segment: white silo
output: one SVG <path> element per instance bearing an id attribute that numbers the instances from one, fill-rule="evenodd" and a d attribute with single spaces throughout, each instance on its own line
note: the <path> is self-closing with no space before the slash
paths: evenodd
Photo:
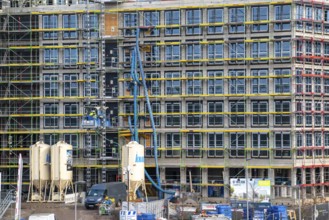
<path id="1" fill-rule="evenodd" d="M 51 184 L 50 195 L 49 200 L 53 201 L 57 201 L 61 202 L 64 201 L 66 195 L 69 188 L 73 191 L 73 182 L 72 184 L 73 172 L 72 167 L 73 163 L 72 152 L 73 154 L 73 149 L 72 145 L 68 144 L 63 141 L 60 141 L 55 144 L 51 146 Z"/>
<path id="2" fill-rule="evenodd" d="M 41 202 L 46 200 L 46 192 L 50 185 L 50 166 L 49 162 L 50 156 L 50 145 L 46 144 L 40 141 L 30 147 L 30 181 L 28 201 L 34 202 L 37 201 Z"/>
<path id="3" fill-rule="evenodd" d="M 122 147 L 122 172 L 123 176 L 122 178 L 129 188 L 129 194 L 130 200 L 135 200 L 136 198 L 136 192 L 139 187 L 142 186 L 146 194 L 145 185 L 145 179 L 144 152 L 144 146 L 135 141 L 132 141 Z"/>

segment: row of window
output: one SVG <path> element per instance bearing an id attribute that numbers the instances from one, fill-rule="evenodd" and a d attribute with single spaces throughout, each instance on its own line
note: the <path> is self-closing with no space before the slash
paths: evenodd
<path id="1" fill-rule="evenodd" d="M 64 121 L 63 126 L 66 128 L 78 128 L 80 124 L 79 123 L 79 117 L 77 116 L 66 116 L 65 118 L 64 116 Z M 46 116 L 48 117 L 44 117 L 44 128 L 58 128 L 59 126 L 59 117 L 53 116 Z M 78 114 L 79 112 L 79 104 L 75 103 L 64 103 L 63 106 L 63 113 L 66 114 Z M 57 103 L 45 103 L 44 106 L 44 114 L 59 114 L 59 104 Z"/>
<path id="2" fill-rule="evenodd" d="M 256 59 L 251 63 L 267 63 L 267 59 L 270 57 L 281 59 L 288 59 L 292 56 L 291 49 L 291 40 L 283 40 L 273 42 L 273 54 L 270 55 L 269 42 L 257 42 L 251 43 L 250 50 L 250 56 L 246 55 L 247 50 L 246 43 L 242 42 L 236 42 L 227 44 L 228 48 L 226 54 L 223 43 L 211 44 L 204 46 L 198 43 L 189 44 L 185 46 L 176 45 L 166 45 L 162 47 L 154 45 L 150 46 L 150 50 L 146 51 L 144 55 L 145 67 L 161 65 L 159 62 L 165 62 L 166 65 L 179 65 L 179 61 L 183 59 L 187 60 L 186 65 L 201 65 L 199 60 L 205 58 L 210 60 L 206 62 L 210 65 L 223 65 L 224 58 L 230 58 L 229 63 L 233 64 L 238 63 L 244 63 L 244 58 L 252 58 Z M 128 49 L 124 49 L 123 54 L 123 60 L 126 67 L 130 66 L 131 60 L 131 51 Z M 164 61 L 162 61 L 161 53 L 163 48 L 164 50 Z M 181 54 L 185 52 L 185 57 Z M 185 47 L 185 51 L 182 50 Z"/>
<path id="3" fill-rule="evenodd" d="M 43 29 L 56 29 L 60 28 L 67 29 L 79 29 L 79 15 L 75 14 L 66 14 L 68 15 L 62 14 L 62 23 L 61 28 L 58 22 L 59 19 L 59 15 L 43 15 L 42 18 Z M 98 15 L 94 14 L 82 14 L 82 24 L 81 26 L 84 30 L 82 35 L 84 39 L 91 38 L 99 38 L 99 20 Z M 78 34 L 78 30 L 63 30 L 63 39 L 77 39 L 79 35 Z M 52 30 L 48 32 L 48 31 L 43 32 L 43 39 L 59 39 L 59 32 L 56 30 Z"/>
<path id="4" fill-rule="evenodd" d="M 59 57 L 61 57 L 64 68 L 77 68 L 78 63 L 81 61 L 81 59 L 79 59 L 79 49 L 77 48 L 64 48 L 62 54 L 59 54 L 60 50 L 55 48 L 50 48 L 52 49 L 44 49 L 44 63 L 49 64 L 54 64 L 52 65 L 47 65 L 43 68 L 56 68 L 59 62 Z M 97 66 L 99 55 L 98 49 L 97 45 L 92 45 L 91 48 L 83 48 L 81 49 L 82 55 L 82 62 L 91 63 Z"/>
<path id="5" fill-rule="evenodd" d="M 205 10 L 199 9 L 185 9 L 185 21 L 182 20 L 182 15 L 183 11 L 177 10 L 164 11 L 164 25 L 169 26 L 165 28 L 165 35 L 169 36 L 172 35 L 181 35 L 181 30 L 177 25 L 186 24 L 186 35 L 200 35 L 202 32 L 201 24 L 206 23 L 210 25 L 207 28 L 207 34 L 218 34 L 223 33 L 223 24 L 226 20 L 223 8 L 210 8 Z M 161 14 L 157 11 L 147 11 L 142 14 L 142 20 L 140 21 L 137 13 L 123 13 L 124 27 L 124 36 L 135 36 L 137 32 L 133 29 L 128 29 L 138 26 L 141 22 L 145 26 L 156 26 L 161 24 Z M 227 21 L 230 23 L 229 28 L 229 33 L 244 33 L 246 28 L 244 23 L 246 20 L 247 12 L 245 7 L 228 8 Z M 273 20 L 274 20 L 279 22 L 274 23 L 274 31 L 285 31 L 291 29 L 290 21 L 291 17 L 291 5 L 278 5 L 274 7 Z M 252 6 L 250 11 L 251 15 L 251 21 L 257 22 L 258 21 L 269 21 L 269 6 Z M 267 32 L 269 28 L 269 23 L 262 23 L 260 24 L 252 24 L 252 32 Z M 151 32 L 145 35 L 154 36 L 159 36 L 160 33 L 159 29 L 154 28 Z M 169 27 L 171 26 L 177 26 L 175 27 Z"/>
<path id="6" fill-rule="evenodd" d="M 228 101 L 228 113 L 224 112 L 224 101 L 208 101 L 207 108 L 203 110 L 203 101 L 188 101 L 186 104 L 187 119 L 186 126 L 203 126 L 203 118 L 206 117 L 199 113 L 209 112 L 207 119 L 208 126 L 224 126 L 224 118 L 227 116 L 230 126 L 244 126 L 247 122 L 247 115 L 243 114 L 247 111 L 247 106 L 245 101 Z M 269 101 L 252 101 L 250 105 L 250 111 L 256 113 L 250 116 L 252 125 L 257 126 L 268 126 L 270 115 L 265 113 L 269 111 Z M 165 117 L 165 126 L 172 127 L 182 127 L 182 117 L 180 113 L 182 112 L 182 102 L 165 102 L 165 112 L 167 113 Z M 290 125 L 290 113 L 291 109 L 290 106 L 291 102 L 288 100 L 277 100 L 273 102 L 275 110 L 278 114 L 274 114 L 274 125 L 281 126 L 286 126 Z M 153 113 L 161 113 L 161 105 L 159 101 L 151 103 Z M 133 103 L 124 103 L 124 113 L 127 114 L 133 113 Z M 155 114 L 154 119 L 156 126 L 161 126 L 161 117 Z M 146 119 L 145 126 L 150 126 L 148 116 Z"/>
<path id="7" fill-rule="evenodd" d="M 43 76 L 44 84 L 43 82 L 43 87 L 44 97 L 56 97 L 60 95 L 60 91 L 62 90 L 62 95 L 65 97 L 79 96 L 79 75 L 74 73 L 75 74 L 63 74 L 63 78 L 64 82 L 60 82 L 59 79 L 59 75 L 57 74 L 44 74 Z M 84 96 L 98 96 L 99 92 L 99 75 L 95 73 L 90 73 L 92 74 L 84 74 L 84 80 L 90 79 L 90 82 L 84 82 L 83 85 L 83 92 Z M 60 87 L 61 83 L 64 86 Z"/>
<path id="8" fill-rule="evenodd" d="M 207 74 L 209 78 L 204 80 L 197 77 L 203 77 L 203 73 L 200 71 L 187 71 L 185 75 L 191 79 L 183 80 L 179 80 L 182 76 L 181 72 L 165 72 L 164 76 L 166 79 L 164 83 L 164 91 L 161 89 L 162 85 L 161 81 L 156 80 L 148 82 L 148 87 L 151 91 L 151 95 L 161 95 L 162 92 L 167 95 L 179 95 L 183 94 L 183 87 L 184 81 L 186 89 L 185 94 L 189 94 L 193 95 L 206 93 L 211 94 L 245 94 L 248 86 L 250 86 L 250 93 L 269 93 L 270 79 L 265 77 L 269 75 L 268 69 L 254 69 L 250 71 L 250 75 L 255 77 L 250 80 L 243 78 L 247 75 L 245 70 L 229 70 L 227 75 L 233 78 L 227 79 L 223 79 L 224 74 L 224 70 L 209 70 Z M 291 69 L 274 69 L 274 74 L 278 77 L 273 79 L 274 91 L 276 93 L 287 93 L 291 92 L 291 81 L 290 77 L 280 77 L 279 76 L 291 74 Z M 160 78 L 160 73 L 158 72 L 146 74 L 147 78 L 153 79 Z M 129 81 L 125 81 L 123 86 L 124 92 L 130 89 L 131 85 Z M 130 78 L 130 73 L 124 74 L 124 78 Z M 228 82 L 228 88 L 224 85 Z M 206 80 L 207 85 L 203 84 Z M 202 90 L 207 89 L 207 92 Z"/>
<path id="9" fill-rule="evenodd" d="M 301 100 L 297 99 L 296 102 L 296 111 L 298 112 L 302 112 L 304 111 L 309 112 L 314 111 L 320 113 L 318 112 L 325 111 L 329 111 L 329 100 L 324 101 L 320 100 L 310 100 L 312 99 Z"/>
<path id="10" fill-rule="evenodd" d="M 269 157 L 270 152 L 264 148 L 275 148 L 274 156 L 279 158 L 291 156 L 291 134 L 279 132 L 278 133 L 274 133 L 273 140 L 270 140 L 268 133 L 251 133 L 250 138 L 247 138 L 247 133 L 230 133 L 227 137 L 222 133 L 210 133 L 206 135 L 199 133 L 186 133 L 186 157 L 198 157 L 202 156 L 202 148 L 211 148 L 207 150 L 208 157 L 223 157 L 224 153 L 223 148 L 229 148 L 229 157 L 245 157 L 245 148 L 254 148 L 256 149 L 251 151 L 253 157 Z M 158 134 L 157 140 L 158 140 L 157 146 L 167 148 L 165 153 L 167 157 L 181 157 L 182 137 L 180 133 L 166 133 L 164 139 L 164 147 L 161 143 L 161 134 Z M 147 156 L 153 156 L 152 142 L 148 140 L 141 140 L 141 143 L 145 145 L 146 153 Z M 206 138 L 206 147 L 204 144 L 203 138 Z"/>

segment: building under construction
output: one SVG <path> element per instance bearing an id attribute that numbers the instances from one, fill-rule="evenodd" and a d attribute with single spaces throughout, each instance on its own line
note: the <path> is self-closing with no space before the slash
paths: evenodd
<path id="1" fill-rule="evenodd" d="M 190 182 L 194 183 L 193 190 L 201 193 L 203 197 L 228 199 L 230 195 L 230 179 L 248 178 L 269 179 L 271 183 L 271 201 L 290 202 L 300 194 L 303 199 L 324 200 L 329 193 L 329 4 L 325 1 L 169 1 L 123 2 L 117 1 L 3 1 L 0 21 L 1 43 L 1 141 L 0 162 L 3 182 L 8 188 L 16 182 L 18 153 L 22 153 L 25 165 L 23 182 L 29 183 L 29 146 L 41 140 L 50 145 L 61 139 L 74 146 L 74 180 L 85 180 L 89 186 L 97 182 L 120 181 L 120 147 L 131 139 L 129 124 L 137 124 L 139 131 L 139 142 L 145 146 L 147 172 L 155 179 L 154 148 L 151 124 L 144 91 L 140 89 L 138 99 L 138 119 L 133 121 L 133 101 L 131 77 L 132 51 L 138 33 L 142 63 L 147 78 L 148 90 L 156 128 L 160 177 L 163 187 L 169 189 L 177 187 L 190 192 Z M 83 126 L 82 121 L 85 114 L 95 107 L 104 108 L 111 125 L 105 128 Z"/>

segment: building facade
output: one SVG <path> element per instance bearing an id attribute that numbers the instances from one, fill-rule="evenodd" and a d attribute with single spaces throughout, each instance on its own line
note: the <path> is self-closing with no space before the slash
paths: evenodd
<path id="1" fill-rule="evenodd" d="M 271 183 L 271 198 L 274 202 L 277 198 L 281 202 L 297 196 L 299 188 L 304 198 L 325 198 L 328 194 L 328 156 L 329 138 L 327 118 L 328 104 L 328 65 L 326 52 L 329 47 L 328 24 L 329 6 L 325 2 L 309 1 L 235 1 L 214 3 L 210 1 L 162 1 L 158 2 L 134 2 L 122 4 L 119 9 L 121 34 L 125 37 L 119 44 L 120 62 L 125 69 L 119 76 L 119 114 L 121 127 L 128 127 L 128 119 L 132 112 L 132 93 L 130 81 L 131 47 L 136 39 L 136 28 L 140 29 L 139 41 L 143 59 L 144 70 L 147 77 L 151 102 L 158 134 L 159 167 L 163 184 L 169 189 L 178 185 L 186 190 L 191 190 L 189 184 L 192 180 L 194 190 L 202 193 L 203 197 L 220 197 L 229 198 L 230 190 L 230 179 L 246 178 L 269 179 Z M 140 142 L 145 145 L 149 173 L 155 174 L 150 123 L 142 88 L 139 92 L 139 124 Z"/>
<path id="2" fill-rule="evenodd" d="M 191 181 L 194 190 L 201 193 L 203 197 L 228 199 L 230 195 L 230 180 L 247 178 L 256 179 L 269 179 L 271 183 L 271 200 L 283 202 L 297 197 L 299 189 L 303 198 L 324 198 L 328 197 L 329 169 L 329 95 L 329 4 L 321 1 L 201 1 L 167 1 L 133 2 L 104 1 L 97 3 L 79 0 L 66 1 L 3 1 L 0 14 L 1 34 L 0 94 L 1 126 L 0 170 L 4 188 L 9 188 L 16 182 L 18 154 L 22 153 L 24 160 L 23 181 L 27 190 L 29 182 L 29 147 L 41 139 L 50 146 L 61 139 L 74 146 L 74 180 L 85 180 L 88 187 L 95 183 L 120 180 L 120 146 L 130 141 L 129 118 L 133 112 L 133 101 L 130 72 L 132 57 L 131 49 L 136 43 L 136 29 L 140 30 L 139 39 L 140 49 L 158 136 L 157 140 L 160 177 L 164 188 L 179 188 L 189 191 Z M 152 141 L 150 118 L 147 111 L 144 91 L 140 89 L 138 99 L 139 118 L 138 122 L 140 143 L 145 146 L 146 169 L 155 180 L 154 151 Z M 108 107 L 106 113 L 111 122 L 111 128 L 84 128 L 81 123 L 83 116 L 95 107 Z"/>

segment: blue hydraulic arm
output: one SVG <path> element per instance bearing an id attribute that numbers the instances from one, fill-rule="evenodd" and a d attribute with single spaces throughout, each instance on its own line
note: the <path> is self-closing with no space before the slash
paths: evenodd
<path id="1" fill-rule="evenodd" d="M 134 128 L 132 128 L 131 120 L 130 116 L 128 119 L 130 130 L 132 133 L 132 140 L 139 142 L 138 141 L 138 129 L 137 125 L 138 115 L 138 104 L 137 100 L 138 96 L 138 89 L 140 85 L 143 87 L 148 110 L 151 123 L 154 150 L 154 154 L 156 174 L 157 183 L 156 184 L 145 169 L 146 176 L 155 188 L 164 193 L 169 194 L 175 194 L 175 192 L 171 191 L 162 190 L 160 176 L 159 172 L 158 157 L 157 135 L 154 120 L 153 113 L 150 102 L 149 98 L 148 91 L 145 74 L 143 68 L 141 56 L 139 48 L 139 36 L 140 30 L 138 27 L 136 30 L 136 44 L 132 51 L 131 62 L 131 69 L 130 73 L 131 73 L 133 87 L 134 107 Z M 137 70 L 139 67 L 139 75 Z M 141 78 L 141 83 L 139 79 L 139 78 Z"/>

